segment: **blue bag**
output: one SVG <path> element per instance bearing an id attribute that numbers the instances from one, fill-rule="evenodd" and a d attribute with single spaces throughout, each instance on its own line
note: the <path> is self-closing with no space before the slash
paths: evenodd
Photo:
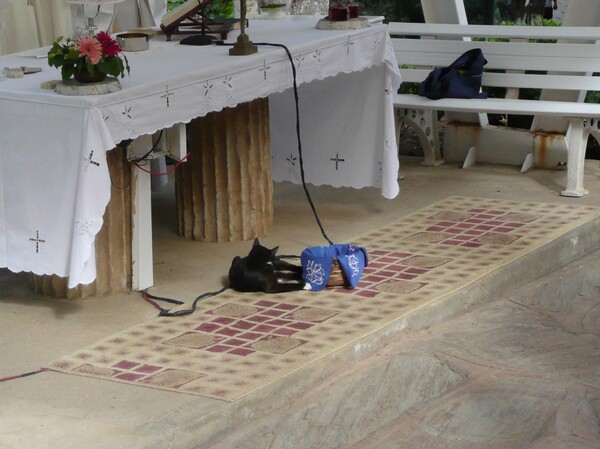
<path id="1" fill-rule="evenodd" d="M 303 276 L 307 290 L 319 291 L 324 289 L 329 279 L 334 259 L 337 259 L 341 269 L 345 275 L 347 282 L 346 287 L 353 288 L 357 286 L 364 269 L 368 264 L 368 258 L 366 249 L 357 245 L 347 244 L 336 244 L 328 246 L 311 247 L 304 250 L 301 255 L 301 262 L 303 269 Z"/>
<path id="2" fill-rule="evenodd" d="M 464 53 L 449 66 L 444 68 L 437 68 L 432 71 L 424 81 L 419 84 L 418 94 L 430 99 L 451 98 L 487 98 L 487 94 L 480 92 L 483 68 L 487 61 L 484 57 L 481 49 L 475 48 Z"/>

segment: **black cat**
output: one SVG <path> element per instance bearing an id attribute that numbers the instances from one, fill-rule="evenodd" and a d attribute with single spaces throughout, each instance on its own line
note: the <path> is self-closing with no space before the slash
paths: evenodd
<path id="1" fill-rule="evenodd" d="M 262 246 L 256 237 L 249 255 L 244 258 L 237 256 L 233 259 L 229 274 L 230 287 L 241 292 L 256 292 L 277 293 L 301 290 L 305 286 L 302 277 L 302 267 L 291 264 L 280 259 L 276 254 L 278 247 L 271 249 Z"/>

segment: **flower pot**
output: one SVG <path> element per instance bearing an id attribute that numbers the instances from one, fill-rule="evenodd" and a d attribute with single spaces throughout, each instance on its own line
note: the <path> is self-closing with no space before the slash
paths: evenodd
<path id="1" fill-rule="evenodd" d="M 349 11 L 349 17 L 350 19 L 359 17 L 359 6 L 358 4 L 350 3 L 347 6 L 347 7 Z"/>
<path id="2" fill-rule="evenodd" d="M 95 83 L 103 81 L 107 75 L 103 72 L 96 68 L 94 70 L 91 74 L 87 69 L 80 70 L 76 70 L 73 75 L 76 81 L 87 84 L 91 83 Z"/>

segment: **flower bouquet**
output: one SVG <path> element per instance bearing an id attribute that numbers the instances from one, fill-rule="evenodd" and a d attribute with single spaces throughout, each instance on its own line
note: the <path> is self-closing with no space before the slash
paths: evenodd
<path id="1" fill-rule="evenodd" d="M 125 73 L 129 74 L 130 70 L 128 61 L 121 48 L 113 38 L 106 32 L 100 32 L 95 36 L 83 36 L 75 40 L 68 38 L 63 42 L 63 37 L 59 37 L 53 44 L 48 53 L 48 59 L 49 65 L 61 69 L 62 80 L 67 80 L 73 77 L 78 81 L 86 83 L 102 81 L 108 75 L 124 77 Z"/>

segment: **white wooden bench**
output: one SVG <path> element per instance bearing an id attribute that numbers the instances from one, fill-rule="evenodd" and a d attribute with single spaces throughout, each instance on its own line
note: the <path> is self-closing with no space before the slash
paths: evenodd
<path id="1" fill-rule="evenodd" d="M 600 91 L 600 77 L 584 76 L 600 71 L 600 46 L 585 40 L 600 41 L 600 27 L 548 27 L 389 23 L 388 27 L 404 82 L 420 82 L 425 79 L 433 67 L 446 67 L 464 52 L 473 48 L 480 48 L 488 62 L 482 80 L 482 86 L 501 87 L 509 89 L 530 88 L 568 91 Z M 442 162 L 437 134 L 437 111 L 444 111 L 554 116 L 567 118 L 571 123 L 566 138 L 567 150 L 567 181 L 565 190 L 560 193 L 565 196 L 579 197 L 587 193 L 583 186 L 583 176 L 586 145 L 590 134 L 600 141 L 600 105 L 573 101 L 526 100 L 514 98 L 461 99 L 447 98 L 432 100 L 413 94 L 396 94 L 395 103 L 400 120 L 410 120 L 419 130 L 425 156 L 424 164 L 436 165 Z M 488 37 L 508 38 L 514 40 L 487 42 L 462 40 L 466 37 Z M 472 147 L 465 158 L 465 167 L 477 160 L 477 148 Z M 533 155 L 529 154 L 523 162 L 522 172 L 533 165 Z M 532 42 L 527 39 L 560 39 L 558 43 Z"/>

